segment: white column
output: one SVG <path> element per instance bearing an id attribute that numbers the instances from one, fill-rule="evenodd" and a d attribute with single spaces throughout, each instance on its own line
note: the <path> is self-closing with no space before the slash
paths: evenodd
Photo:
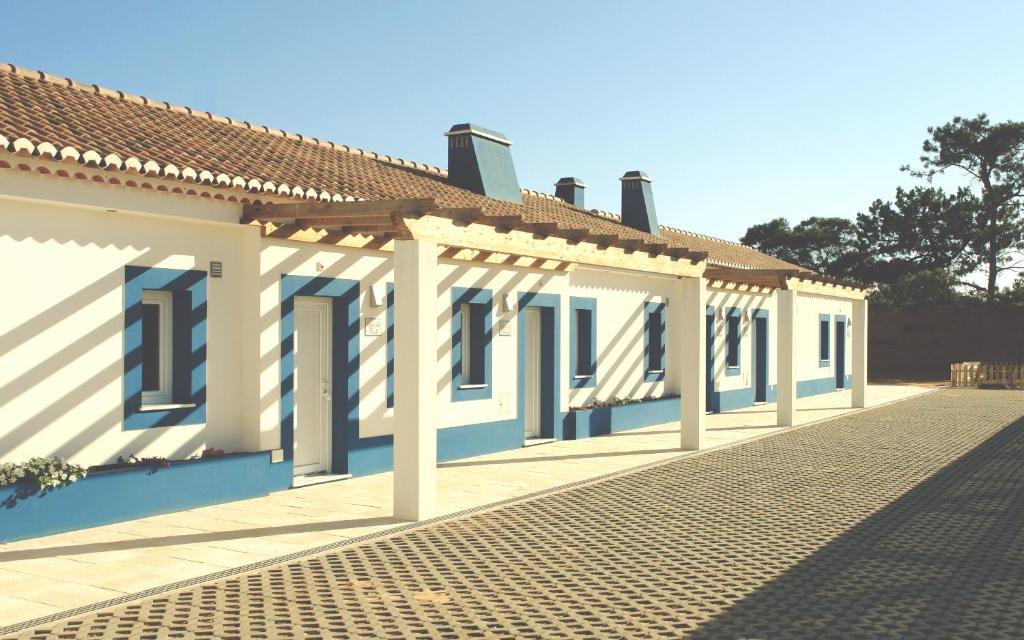
<path id="1" fill-rule="evenodd" d="M 868 303 L 866 299 L 854 300 L 851 320 L 853 325 L 852 330 L 852 407 L 857 408 L 867 407 L 868 332 Z"/>
<path id="2" fill-rule="evenodd" d="M 416 521 L 430 518 L 436 513 L 436 403 L 437 347 L 436 343 L 437 289 L 437 246 L 433 242 L 417 240 L 397 240 L 394 255 L 395 277 L 395 373 L 394 448 L 394 514 L 396 518 Z"/>
<path id="3" fill-rule="evenodd" d="M 680 411 L 681 449 L 686 450 L 701 450 L 705 445 L 706 383 L 706 280 L 702 277 L 681 278 L 678 289 L 679 293 L 670 304 L 672 320 L 680 330 L 674 333 L 682 339 L 675 349 L 675 378 L 679 381 L 680 395 Z"/>
<path id="4" fill-rule="evenodd" d="M 796 334 L 797 292 L 789 290 L 778 290 L 777 311 L 777 350 L 777 365 L 778 369 L 777 382 L 777 426 L 791 426 L 795 424 L 796 400 L 796 354 L 797 338 Z"/>

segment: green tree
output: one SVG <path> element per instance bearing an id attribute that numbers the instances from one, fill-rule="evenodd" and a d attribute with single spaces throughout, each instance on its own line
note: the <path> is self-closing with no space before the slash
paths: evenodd
<path id="1" fill-rule="evenodd" d="M 951 169 L 969 178 L 976 208 L 973 217 L 975 231 L 969 245 L 986 274 L 985 298 L 989 302 L 996 301 L 998 294 L 997 279 L 1000 273 L 1021 270 L 1021 264 L 1012 262 L 1013 254 L 1022 248 L 1024 235 L 1022 208 L 1024 197 L 1024 122 L 1009 121 L 992 125 L 985 113 L 973 118 L 956 117 L 946 124 L 928 129 L 929 138 L 922 144 L 921 168 L 915 170 L 906 165 L 903 170 L 929 181 Z"/>
<path id="2" fill-rule="evenodd" d="M 857 227 L 851 220 L 838 217 L 811 217 L 792 227 L 785 218 L 777 218 L 768 222 L 749 227 L 741 242 L 768 254 L 823 274 L 838 277 L 850 277 L 859 260 L 857 244 Z"/>
<path id="3" fill-rule="evenodd" d="M 907 272 L 890 282 L 881 283 L 871 297 L 871 304 L 880 307 L 897 307 L 936 304 L 955 304 L 965 302 L 970 298 L 957 291 L 958 279 L 947 271 L 942 269 L 932 269 Z"/>
<path id="4" fill-rule="evenodd" d="M 964 277 L 976 271 L 982 260 L 973 249 L 977 230 L 977 219 L 980 203 L 968 189 L 962 188 L 953 194 L 947 194 L 941 188 L 919 187 L 908 190 L 898 187 L 894 201 L 875 200 L 866 212 L 857 215 L 857 241 L 861 255 L 867 256 L 862 267 L 862 276 L 875 283 L 894 283 L 918 272 L 944 272 L 954 279 L 954 284 L 985 290 Z"/>

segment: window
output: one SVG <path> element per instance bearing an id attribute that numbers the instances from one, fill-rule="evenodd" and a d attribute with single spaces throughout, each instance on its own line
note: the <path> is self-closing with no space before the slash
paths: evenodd
<path id="1" fill-rule="evenodd" d="M 142 373 L 142 405 L 168 404 L 172 403 L 173 339 L 171 328 L 173 299 L 170 291 L 144 290 L 142 296 L 142 329 L 141 361 Z"/>
<path id="2" fill-rule="evenodd" d="M 665 353 L 664 336 L 665 329 L 664 314 L 664 304 L 650 302 L 645 304 L 645 323 L 644 327 L 645 345 L 645 381 L 664 380 L 664 357 Z"/>
<path id="3" fill-rule="evenodd" d="M 727 375 L 735 375 L 739 373 L 740 363 L 741 323 L 741 319 L 738 308 L 728 308 L 727 313 L 725 326 L 726 330 L 726 359 Z"/>
<path id="4" fill-rule="evenodd" d="M 452 327 L 452 372 L 453 400 L 464 400 L 490 398 L 491 359 L 490 359 L 492 295 L 490 290 L 479 289 L 453 288 Z"/>
<path id="5" fill-rule="evenodd" d="M 828 314 L 819 314 L 819 360 L 821 365 L 828 365 L 830 358 L 830 318 Z"/>
<path id="6" fill-rule="evenodd" d="M 204 423 L 206 419 L 206 271 L 127 266 L 125 270 L 124 385 L 124 428 L 128 430 Z"/>
<path id="7" fill-rule="evenodd" d="M 461 368 L 462 385 L 484 385 L 482 362 L 482 353 L 479 352 L 479 348 L 484 338 L 483 329 L 482 305 L 464 303 L 459 306 L 462 319 L 461 334 L 462 357 Z"/>
<path id="8" fill-rule="evenodd" d="M 596 298 L 570 297 L 570 359 L 571 363 L 570 384 L 571 388 L 588 388 L 596 386 Z"/>

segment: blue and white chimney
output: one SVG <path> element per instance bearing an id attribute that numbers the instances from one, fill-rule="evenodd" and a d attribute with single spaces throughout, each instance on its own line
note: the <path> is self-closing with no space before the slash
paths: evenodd
<path id="1" fill-rule="evenodd" d="M 622 223 L 632 228 L 655 235 L 660 235 L 660 229 L 657 218 L 651 186 L 652 179 L 642 171 L 628 171 L 620 178 L 622 189 L 621 209 Z"/>
<path id="2" fill-rule="evenodd" d="M 510 151 L 511 141 L 501 133 L 465 123 L 452 126 L 445 135 L 448 139 L 448 179 L 451 184 L 485 196 L 522 204 L 522 197 Z"/>

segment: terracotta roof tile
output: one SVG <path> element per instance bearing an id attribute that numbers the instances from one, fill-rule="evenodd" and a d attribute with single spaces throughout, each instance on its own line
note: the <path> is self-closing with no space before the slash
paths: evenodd
<path id="1" fill-rule="evenodd" d="M 154 100 L 0 63 L 0 147 L 14 153 L 41 155 L 53 159 L 250 191 L 324 200 L 435 198 L 441 207 L 480 207 L 495 215 L 518 214 L 528 223 L 555 223 L 564 228 L 583 229 L 624 239 L 658 243 L 708 254 L 709 262 L 723 266 L 757 268 L 791 268 L 795 266 L 736 243 L 665 227 L 660 238 L 623 226 L 615 215 L 578 209 L 553 196 L 524 190 L 523 205 L 487 198 L 447 183 L 447 171 L 417 163 Z"/>

